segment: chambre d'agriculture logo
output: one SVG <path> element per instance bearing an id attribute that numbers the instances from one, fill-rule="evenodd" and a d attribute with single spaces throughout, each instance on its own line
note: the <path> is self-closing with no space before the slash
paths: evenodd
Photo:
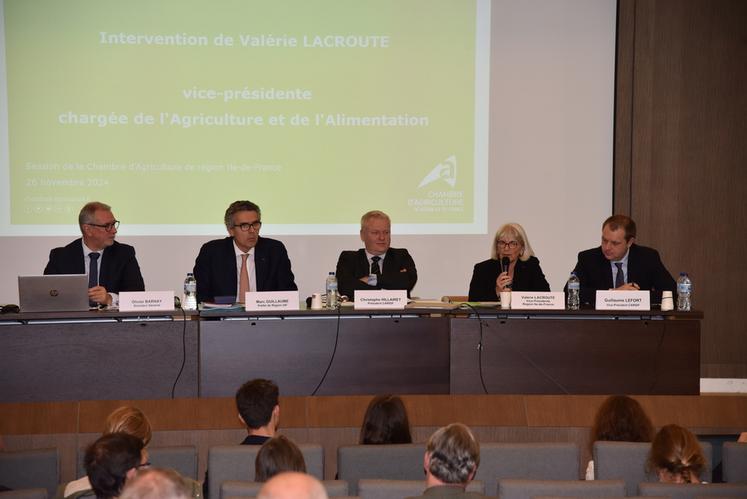
<path id="1" fill-rule="evenodd" d="M 408 199 L 408 206 L 416 212 L 464 212 L 464 202 L 463 191 L 455 189 L 457 181 L 457 160 L 455 155 L 451 155 L 441 162 L 432 167 L 417 186 L 420 196 Z"/>

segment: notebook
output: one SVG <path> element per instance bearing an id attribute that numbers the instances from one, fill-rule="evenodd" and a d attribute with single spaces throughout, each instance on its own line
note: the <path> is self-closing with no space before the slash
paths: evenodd
<path id="1" fill-rule="evenodd" d="M 64 312 L 85 311 L 89 310 L 88 287 L 88 276 L 84 274 L 64 274 L 60 275 L 18 276 L 19 298 L 21 312 Z"/>

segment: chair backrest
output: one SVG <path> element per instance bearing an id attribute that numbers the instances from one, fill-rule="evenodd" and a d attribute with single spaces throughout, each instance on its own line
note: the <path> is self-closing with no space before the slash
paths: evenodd
<path id="1" fill-rule="evenodd" d="M 498 483 L 498 496 L 502 499 L 532 499 L 538 496 L 591 497 L 599 498 L 604 497 L 625 497 L 625 483 L 621 480 L 596 480 L 592 481 L 572 480 L 534 480 L 512 479 L 500 479 Z"/>
<path id="2" fill-rule="evenodd" d="M 255 477 L 255 458 L 261 446 L 249 445 L 233 445 L 231 446 L 217 446 L 209 448 L 208 457 L 209 483 L 209 498 L 214 499 L 220 499 L 221 484 L 226 481 L 253 481 Z M 315 444 L 302 444 L 298 446 L 304 456 L 307 472 L 319 479 L 323 480 L 323 450 L 321 445 Z"/>
<path id="3" fill-rule="evenodd" d="M 60 480 L 59 465 L 57 449 L 48 449 L 31 450 L 19 451 L 8 451 L 0 452 L 0 483 L 12 489 L 23 489 L 42 488 L 46 489 L 49 497 L 53 497 Z"/>
<path id="4" fill-rule="evenodd" d="M 739 482 L 747 482 L 747 443 L 725 442 L 722 448 L 722 477 L 724 482 L 732 483 Z"/>
<path id="5" fill-rule="evenodd" d="M 264 483 L 249 481 L 225 481 L 221 486 L 221 497 L 224 499 L 231 497 L 256 497 L 263 484 Z M 348 483 L 343 480 L 326 480 L 322 482 L 329 497 L 344 497 L 348 495 L 349 489 Z"/>
<path id="6" fill-rule="evenodd" d="M 365 479 L 411 480 L 422 481 L 424 477 L 423 472 L 423 460 L 425 449 L 425 444 L 397 444 L 393 445 L 355 445 L 338 447 L 338 477 L 349 482 L 351 494 L 358 494 L 358 480 Z"/>
<path id="7" fill-rule="evenodd" d="M 651 443 L 619 442 L 606 442 L 598 441 L 593 444 L 593 452 L 595 479 L 621 479 L 625 481 L 628 495 L 635 495 L 638 488 L 638 483 L 656 481 L 656 474 L 646 472 L 646 463 L 651 446 Z M 712 463 L 713 446 L 708 442 L 700 442 L 707 463 Z M 708 483 L 712 480 L 712 471 L 709 466 L 702 474 L 700 478 Z"/>
<path id="8" fill-rule="evenodd" d="M 656 474 L 646 472 L 646 461 L 651 447 L 651 443 L 625 442 L 598 441 L 593 444 L 593 453 L 595 478 L 604 480 L 615 479 L 620 479 L 625 482 L 627 495 L 633 495 L 637 493 L 639 483 L 656 481 Z"/>
<path id="9" fill-rule="evenodd" d="M 747 483 L 743 484 L 724 483 L 710 484 L 680 484 L 658 483 L 639 483 L 639 494 L 642 496 L 667 496 L 673 499 L 693 499 L 701 497 L 717 496 L 718 497 L 747 497 Z"/>
<path id="10" fill-rule="evenodd" d="M 414 496 L 420 496 L 426 488 L 425 479 L 415 480 L 399 480 L 377 479 L 361 479 L 358 483 L 358 496 L 362 499 L 402 499 Z M 485 485 L 483 482 L 474 480 L 469 483 L 465 489 L 469 492 L 484 493 Z"/>
<path id="11" fill-rule="evenodd" d="M 484 482 L 486 493 L 490 495 L 496 493 L 498 480 L 507 478 L 520 479 L 569 480 L 577 480 L 579 476 L 579 446 L 574 443 L 486 443 L 480 445 L 480 465 L 476 474 L 475 478 Z"/>
<path id="12" fill-rule="evenodd" d="M 33 488 L 29 489 L 22 489 L 7 491 L 0 492 L 0 498 L 5 499 L 45 499 L 49 498 L 47 489 L 41 488 Z"/>

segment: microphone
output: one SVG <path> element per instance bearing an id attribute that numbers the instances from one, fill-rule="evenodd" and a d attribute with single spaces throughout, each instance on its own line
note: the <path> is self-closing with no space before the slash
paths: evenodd
<path id="1" fill-rule="evenodd" d="M 501 262 L 502 272 L 508 272 L 509 270 L 510 263 L 510 259 L 511 258 L 503 256 L 505 257 L 502 257 Z M 506 287 L 507 289 L 511 289 L 513 283 L 509 283 Z"/>

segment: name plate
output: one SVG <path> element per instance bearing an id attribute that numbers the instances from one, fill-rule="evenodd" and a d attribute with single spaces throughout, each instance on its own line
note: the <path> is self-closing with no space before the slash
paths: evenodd
<path id="1" fill-rule="evenodd" d="M 140 292 L 119 292 L 119 310 L 123 312 L 132 312 L 169 311 L 175 310 L 174 303 L 174 297 L 175 295 L 173 291 L 144 291 Z"/>
<path id="2" fill-rule="evenodd" d="M 596 293 L 596 304 L 595 308 L 598 310 L 650 310 L 650 291 L 630 291 L 598 290 Z"/>
<path id="3" fill-rule="evenodd" d="M 531 292 L 513 291 L 511 294 L 511 309 L 524 310 L 565 310 L 565 294 L 562 292 Z"/>
<path id="4" fill-rule="evenodd" d="M 300 310 L 299 291 L 269 291 L 267 292 L 247 292 L 245 295 L 245 311 L 289 310 Z"/>
<path id="5" fill-rule="evenodd" d="M 407 292 L 404 290 L 354 290 L 354 309 L 359 310 L 401 310 L 405 308 L 407 304 Z"/>

